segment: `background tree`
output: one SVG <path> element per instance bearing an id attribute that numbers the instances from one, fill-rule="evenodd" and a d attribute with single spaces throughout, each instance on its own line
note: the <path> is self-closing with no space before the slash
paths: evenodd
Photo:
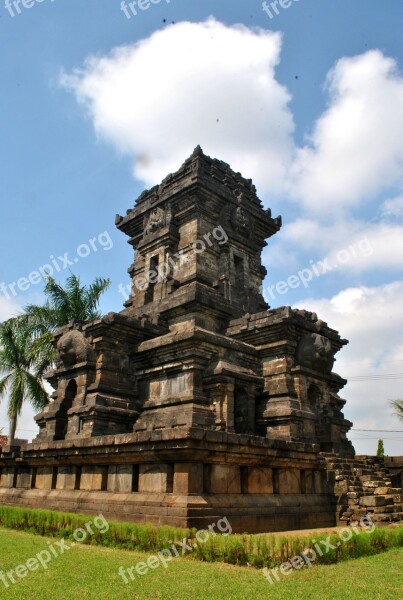
<path id="1" fill-rule="evenodd" d="M 403 420 L 403 400 L 394 400 L 390 402 L 391 406 L 394 408 L 394 414 L 397 416 L 402 420 Z"/>
<path id="2" fill-rule="evenodd" d="M 36 338 L 32 335 L 32 331 L 24 320 L 17 317 L 0 325 L 0 399 L 8 394 L 8 416 L 10 420 L 9 441 L 10 446 L 14 441 L 17 424 L 24 402 L 29 401 L 36 410 L 42 410 L 48 402 L 48 395 L 44 387 L 42 377 L 50 361 L 49 349 L 42 345 L 38 347 Z"/>
<path id="3" fill-rule="evenodd" d="M 100 297 L 105 290 L 110 286 L 110 279 L 98 278 L 89 286 L 81 286 L 80 279 L 72 273 L 66 280 L 64 287 L 49 276 L 47 277 L 46 284 L 44 291 L 47 301 L 43 306 L 29 305 L 25 308 L 25 313 L 33 327 L 40 333 L 44 333 L 52 331 L 71 322 L 76 323 L 84 322 L 94 320 L 102 316 L 98 309 Z"/>
<path id="4" fill-rule="evenodd" d="M 377 454 L 377 457 L 383 457 L 385 456 L 384 447 L 384 443 L 382 439 L 378 440 Z"/>

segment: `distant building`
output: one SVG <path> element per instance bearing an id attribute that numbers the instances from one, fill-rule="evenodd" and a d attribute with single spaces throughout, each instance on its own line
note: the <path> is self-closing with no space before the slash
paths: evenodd
<path id="1" fill-rule="evenodd" d="M 6 447 L 8 444 L 8 436 L 0 435 L 0 448 Z M 28 443 L 28 440 L 16 439 L 15 439 L 13 443 L 13 445 L 18 446 Z"/>

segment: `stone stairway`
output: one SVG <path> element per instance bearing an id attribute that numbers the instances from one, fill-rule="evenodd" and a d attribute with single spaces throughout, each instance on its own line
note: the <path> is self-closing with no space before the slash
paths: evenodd
<path id="1" fill-rule="evenodd" d="M 384 467 L 383 459 L 375 457 L 361 457 L 347 458 L 332 454 L 322 453 L 321 456 L 326 460 L 329 479 L 334 481 L 334 489 L 337 500 L 337 524 L 355 524 L 365 515 L 370 515 L 372 521 L 378 525 L 387 524 L 403 520 L 402 503 L 402 488 L 393 488 L 388 470 Z"/>

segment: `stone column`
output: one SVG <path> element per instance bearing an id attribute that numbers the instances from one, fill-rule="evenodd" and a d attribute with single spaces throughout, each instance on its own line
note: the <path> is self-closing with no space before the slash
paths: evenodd
<path id="1" fill-rule="evenodd" d="M 224 408 L 224 414 L 226 422 L 226 432 L 235 432 L 234 425 L 234 390 L 235 388 L 234 383 L 228 383 L 225 385 Z"/>
<path id="2" fill-rule="evenodd" d="M 216 429 L 221 431 L 225 431 L 226 427 L 226 421 L 224 415 L 225 389 L 224 384 L 215 384 L 211 389 L 211 398 L 213 403 L 215 415 L 215 425 Z"/>
<path id="3" fill-rule="evenodd" d="M 233 382 L 222 382 L 212 386 L 211 391 L 211 397 L 215 407 L 215 421 L 216 429 L 223 431 L 234 432 L 234 389 L 235 387 Z"/>
<path id="4" fill-rule="evenodd" d="M 248 397 L 248 426 L 250 432 L 255 432 L 255 420 L 256 414 L 255 416 L 256 408 L 255 404 L 256 390 L 256 385 L 252 384 L 247 387 Z"/>

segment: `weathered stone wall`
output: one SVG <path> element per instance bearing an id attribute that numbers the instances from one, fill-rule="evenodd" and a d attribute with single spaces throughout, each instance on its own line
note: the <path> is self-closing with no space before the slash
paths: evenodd
<path id="1" fill-rule="evenodd" d="M 369 515 L 374 523 L 384 524 L 403 520 L 403 509 L 402 505 L 403 499 L 401 481 L 396 487 L 392 481 L 390 470 L 386 467 L 384 459 L 377 457 L 360 456 L 353 459 L 334 455 L 325 455 L 328 467 L 329 473 L 334 475 L 335 481 L 335 486 L 334 490 L 337 497 L 337 523 L 357 523 L 364 515 Z"/>
<path id="2" fill-rule="evenodd" d="M 226 515 L 235 531 L 271 531 L 299 527 L 330 526 L 334 524 L 335 504 L 324 461 L 318 459 L 313 447 L 301 444 L 288 444 L 255 437 L 202 430 L 179 429 L 175 431 L 146 432 L 134 434 L 77 440 L 74 444 L 67 441 L 28 444 L 21 452 L 8 447 L 0 459 L 0 503 L 92 513 L 99 510 L 108 518 L 200 527 Z"/>

